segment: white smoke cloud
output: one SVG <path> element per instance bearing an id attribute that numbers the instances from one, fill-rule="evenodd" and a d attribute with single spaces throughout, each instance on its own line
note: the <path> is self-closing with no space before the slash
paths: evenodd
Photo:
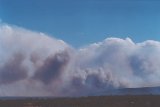
<path id="1" fill-rule="evenodd" d="M 17 27 L 4 24 L 0 26 L 0 80 L 0 95 L 19 96 L 19 95 L 23 96 L 34 95 L 39 96 L 37 95 L 54 95 L 54 92 L 52 91 L 52 94 L 47 90 L 54 90 L 56 89 L 56 82 L 64 68 L 67 64 L 69 57 L 68 51 L 73 50 L 66 43 L 61 40 L 55 39 L 45 35 L 46 34 L 34 32 Z M 47 81 L 49 85 L 47 85 L 46 87 Z M 53 73 L 52 71 L 51 69 L 53 69 Z M 51 82 L 54 81 L 55 83 Z M 53 85 L 54 87 L 51 86 Z"/>
<path id="2" fill-rule="evenodd" d="M 160 42 L 151 40 L 145 41 L 141 43 L 135 43 L 129 38 L 124 39 L 116 38 L 108 38 L 101 42 L 92 44 L 86 47 L 78 49 L 74 49 L 66 43 L 64 41 L 49 37 L 45 34 L 31 31 L 21 28 L 4 24 L 0 26 L 0 95 L 3 96 L 69 96 L 90 95 L 90 94 L 117 88 L 123 88 L 153 86 L 160 86 L 160 60 L 159 56 L 160 52 Z"/>

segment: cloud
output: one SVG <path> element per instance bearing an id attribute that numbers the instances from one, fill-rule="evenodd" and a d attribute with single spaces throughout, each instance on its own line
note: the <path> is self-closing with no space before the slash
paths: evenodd
<path id="1" fill-rule="evenodd" d="M 151 40 L 148 40 L 141 43 L 135 43 L 129 38 L 124 39 L 116 38 L 108 38 L 101 42 L 97 43 L 89 44 L 91 45 L 78 49 L 74 49 L 73 47 L 61 40 L 48 36 L 45 34 L 27 30 L 19 27 L 4 24 L 0 26 L 0 95 L 3 96 L 72 96 L 91 95 L 99 92 L 103 92 L 108 90 L 120 88 L 130 88 L 150 86 L 160 86 L 160 79 L 159 81 L 160 73 L 160 60 L 159 56 L 160 52 L 160 42 Z"/>

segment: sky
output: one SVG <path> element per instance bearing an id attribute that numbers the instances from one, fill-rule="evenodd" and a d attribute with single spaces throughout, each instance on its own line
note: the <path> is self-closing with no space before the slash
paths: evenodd
<path id="1" fill-rule="evenodd" d="M 18 26 L 35 31 L 42 32 L 48 34 L 53 37 L 61 39 L 70 44 L 74 47 L 78 47 L 85 46 L 91 43 L 101 41 L 108 37 L 116 37 L 123 38 L 130 37 L 133 41 L 137 42 L 141 42 L 149 39 L 156 40 L 160 40 L 160 20 L 159 22 L 160 16 L 160 2 L 152 0 L 0 0 L 0 17 L 1 21 L 9 24 Z"/>

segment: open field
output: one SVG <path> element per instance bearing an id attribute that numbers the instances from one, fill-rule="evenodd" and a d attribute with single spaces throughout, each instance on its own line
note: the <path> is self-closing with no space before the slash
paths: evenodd
<path id="1" fill-rule="evenodd" d="M 15 99 L 6 100 L 4 99 L 0 101 L 0 107 L 160 107 L 160 96 L 156 95 L 130 95 L 127 95 L 123 96 L 105 96 L 91 97 L 73 98 L 33 98 L 19 99 L 15 100 Z"/>

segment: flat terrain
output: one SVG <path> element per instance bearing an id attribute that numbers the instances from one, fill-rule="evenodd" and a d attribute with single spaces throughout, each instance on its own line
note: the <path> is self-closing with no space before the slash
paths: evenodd
<path id="1" fill-rule="evenodd" d="M 21 99 L 15 100 L 17 99 L 13 99 L 5 100 L 7 99 L 0 100 L 0 107 L 160 107 L 160 96 L 156 95 L 127 95 L 123 96 L 104 96 L 90 97 L 72 98 L 29 98 Z"/>

